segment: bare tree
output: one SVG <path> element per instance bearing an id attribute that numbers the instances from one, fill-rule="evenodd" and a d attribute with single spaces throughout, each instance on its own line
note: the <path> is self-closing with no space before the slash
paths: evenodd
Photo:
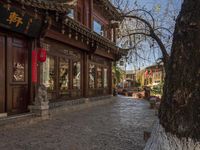
<path id="1" fill-rule="evenodd" d="M 159 14 L 156 10 L 152 10 L 148 11 L 145 7 L 138 6 L 137 3 L 132 4 L 133 6 L 134 7 L 130 7 L 129 1 L 121 0 L 115 0 L 115 4 L 118 10 L 121 11 L 122 15 L 122 21 L 120 24 L 120 28 L 118 33 L 119 37 L 117 41 L 118 41 L 119 46 L 120 45 L 125 49 L 129 51 L 129 59 L 134 59 L 134 61 L 138 59 L 149 60 L 148 58 L 154 56 L 155 58 L 156 59 L 155 54 L 160 52 L 155 50 L 161 49 L 161 52 L 162 56 L 160 56 L 165 65 L 167 63 L 169 59 L 170 50 L 172 42 L 172 35 L 174 28 L 175 21 L 174 20 L 175 17 L 177 12 L 171 13 L 174 15 L 167 15 L 167 10 L 162 13 L 162 17 L 166 17 L 170 18 L 168 23 L 167 26 L 162 23 L 165 22 L 161 19 L 159 20 L 154 18 L 159 17 L 159 16 L 153 14 Z M 151 48 L 147 48 L 150 49 L 149 54 L 146 50 L 147 44 Z M 145 57 L 144 54 L 149 55 Z"/>
<path id="2" fill-rule="evenodd" d="M 200 0 L 184 0 L 181 10 L 177 19 L 170 53 L 167 50 L 167 48 L 162 39 L 163 34 L 158 30 L 158 26 L 150 12 L 143 9 L 136 9 L 137 13 L 134 13 L 126 8 L 124 9 L 128 12 L 121 14 L 126 22 L 127 18 L 134 19 L 139 25 L 140 29 L 135 28 L 131 31 L 131 27 L 134 27 L 134 23 L 127 27 L 128 31 L 122 31 L 128 35 L 124 35 L 129 40 L 127 50 L 129 50 L 133 47 L 137 52 L 137 45 L 140 40 L 138 36 L 135 43 L 134 35 L 142 35 L 144 40 L 148 36 L 156 41 L 162 53 L 163 58 L 162 59 L 165 65 L 166 75 L 164 87 L 164 92 L 159 113 L 159 121 L 155 126 L 151 137 L 145 149 L 146 150 L 200 150 L 200 41 L 200 8 Z M 139 10 L 151 16 L 147 18 L 147 15 L 138 15 Z M 169 29 L 162 28 L 167 31 Z M 126 2 L 125 7 L 128 5 Z"/>

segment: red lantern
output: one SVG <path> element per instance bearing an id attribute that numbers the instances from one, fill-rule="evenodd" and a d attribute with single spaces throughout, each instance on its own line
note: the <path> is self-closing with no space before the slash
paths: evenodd
<path id="1" fill-rule="evenodd" d="M 45 62 L 46 61 L 46 57 L 47 53 L 46 55 L 46 49 L 41 48 L 39 49 L 38 50 L 38 60 L 41 62 Z"/>
<path id="2" fill-rule="evenodd" d="M 34 50 L 32 52 L 32 81 L 33 83 L 37 83 L 37 52 L 38 51 Z"/>

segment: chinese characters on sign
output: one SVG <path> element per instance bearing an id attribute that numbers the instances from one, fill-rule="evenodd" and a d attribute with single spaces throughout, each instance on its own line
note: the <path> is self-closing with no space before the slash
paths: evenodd
<path id="1" fill-rule="evenodd" d="M 9 9 L 7 9 L 0 0 L 0 25 L 1 27 L 6 28 L 13 31 L 24 34 L 31 37 L 39 37 L 42 29 L 43 22 L 41 19 L 35 18 L 29 14 L 27 13 L 29 12 L 24 12 L 22 16 L 22 11 L 16 7 L 12 6 L 11 5 Z"/>
<path id="2" fill-rule="evenodd" d="M 8 19 L 6 20 L 10 23 L 8 24 L 13 24 L 14 23 L 16 27 L 20 27 L 18 26 L 23 24 L 23 19 L 20 17 L 19 16 L 16 12 L 11 12 Z"/>

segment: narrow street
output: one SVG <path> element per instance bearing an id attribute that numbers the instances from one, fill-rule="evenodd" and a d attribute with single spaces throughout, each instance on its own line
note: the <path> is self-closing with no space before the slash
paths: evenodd
<path id="1" fill-rule="evenodd" d="M 142 150 L 144 147 L 143 135 L 143 131 L 151 127 L 153 123 L 156 118 L 154 111 L 149 109 L 149 105 L 147 101 L 141 100 L 135 100 L 131 98 L 123 97 L 118 97 L 116 102 L 114 103 L 102 106 L 99 106 L 76 112 L 63 113 L 49 120 L 44 121 L 36 124 L 28 125 L 24 127 L 11 128 L 2 130 L 0 132 L 0 150 Z"/>

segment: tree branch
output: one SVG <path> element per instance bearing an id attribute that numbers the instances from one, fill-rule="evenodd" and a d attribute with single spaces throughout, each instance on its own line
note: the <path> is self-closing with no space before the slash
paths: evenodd
<path id="1" fill-rule="evenodd" d="M 155 25 L 155 20 L 151 13 L 149 11 L 142 9 L 135 9 L 133 10 L 132 10 L 124 14 L 124 16 L 131 16 L 129 14 L 133 12 L 136 12 L 141 11 L 147 14 L 151 17 L 153 24 L 152 26 L 154 29 Z"/>
<path id="2" fill-rule="evenodd" d="M 138 32 L 134 33 L 131 33 L 127 35 L 123 35 L 122 38 L 134 35 L 141 35 L 150 36 L 152 35 L 142 32 Z"/>
<path id="3" fill-rule="evenodd" d="M 159 46 L 163 56 L 163 60 L 164 64 L 167 64 L 169 59 L 169 54 L 168 54 L 166 49 L 162 41 L 156 34 L 154 31 L 154 29 L 148 21 L 140 17 L 132 15 L 125 15 L 121 17 L 126 18 L 131 18 L 136 19 L 142 22 L 148 26 L 150 33 L 150 35 L 147 34 L 142 32 L 140 33 L 147 36 L 149 36 L 155 40 Z M 135 32 L 134 34 L 136 34 Z"/>
<path id="4" fill-rule="evenodd" d="M 172 35 L 173 33 L 168 29 L 164 27 L 160 27 L 153 30 L 156 31 L 161 29 L 162 30 L 163 29 L 167 31 Z"/>

